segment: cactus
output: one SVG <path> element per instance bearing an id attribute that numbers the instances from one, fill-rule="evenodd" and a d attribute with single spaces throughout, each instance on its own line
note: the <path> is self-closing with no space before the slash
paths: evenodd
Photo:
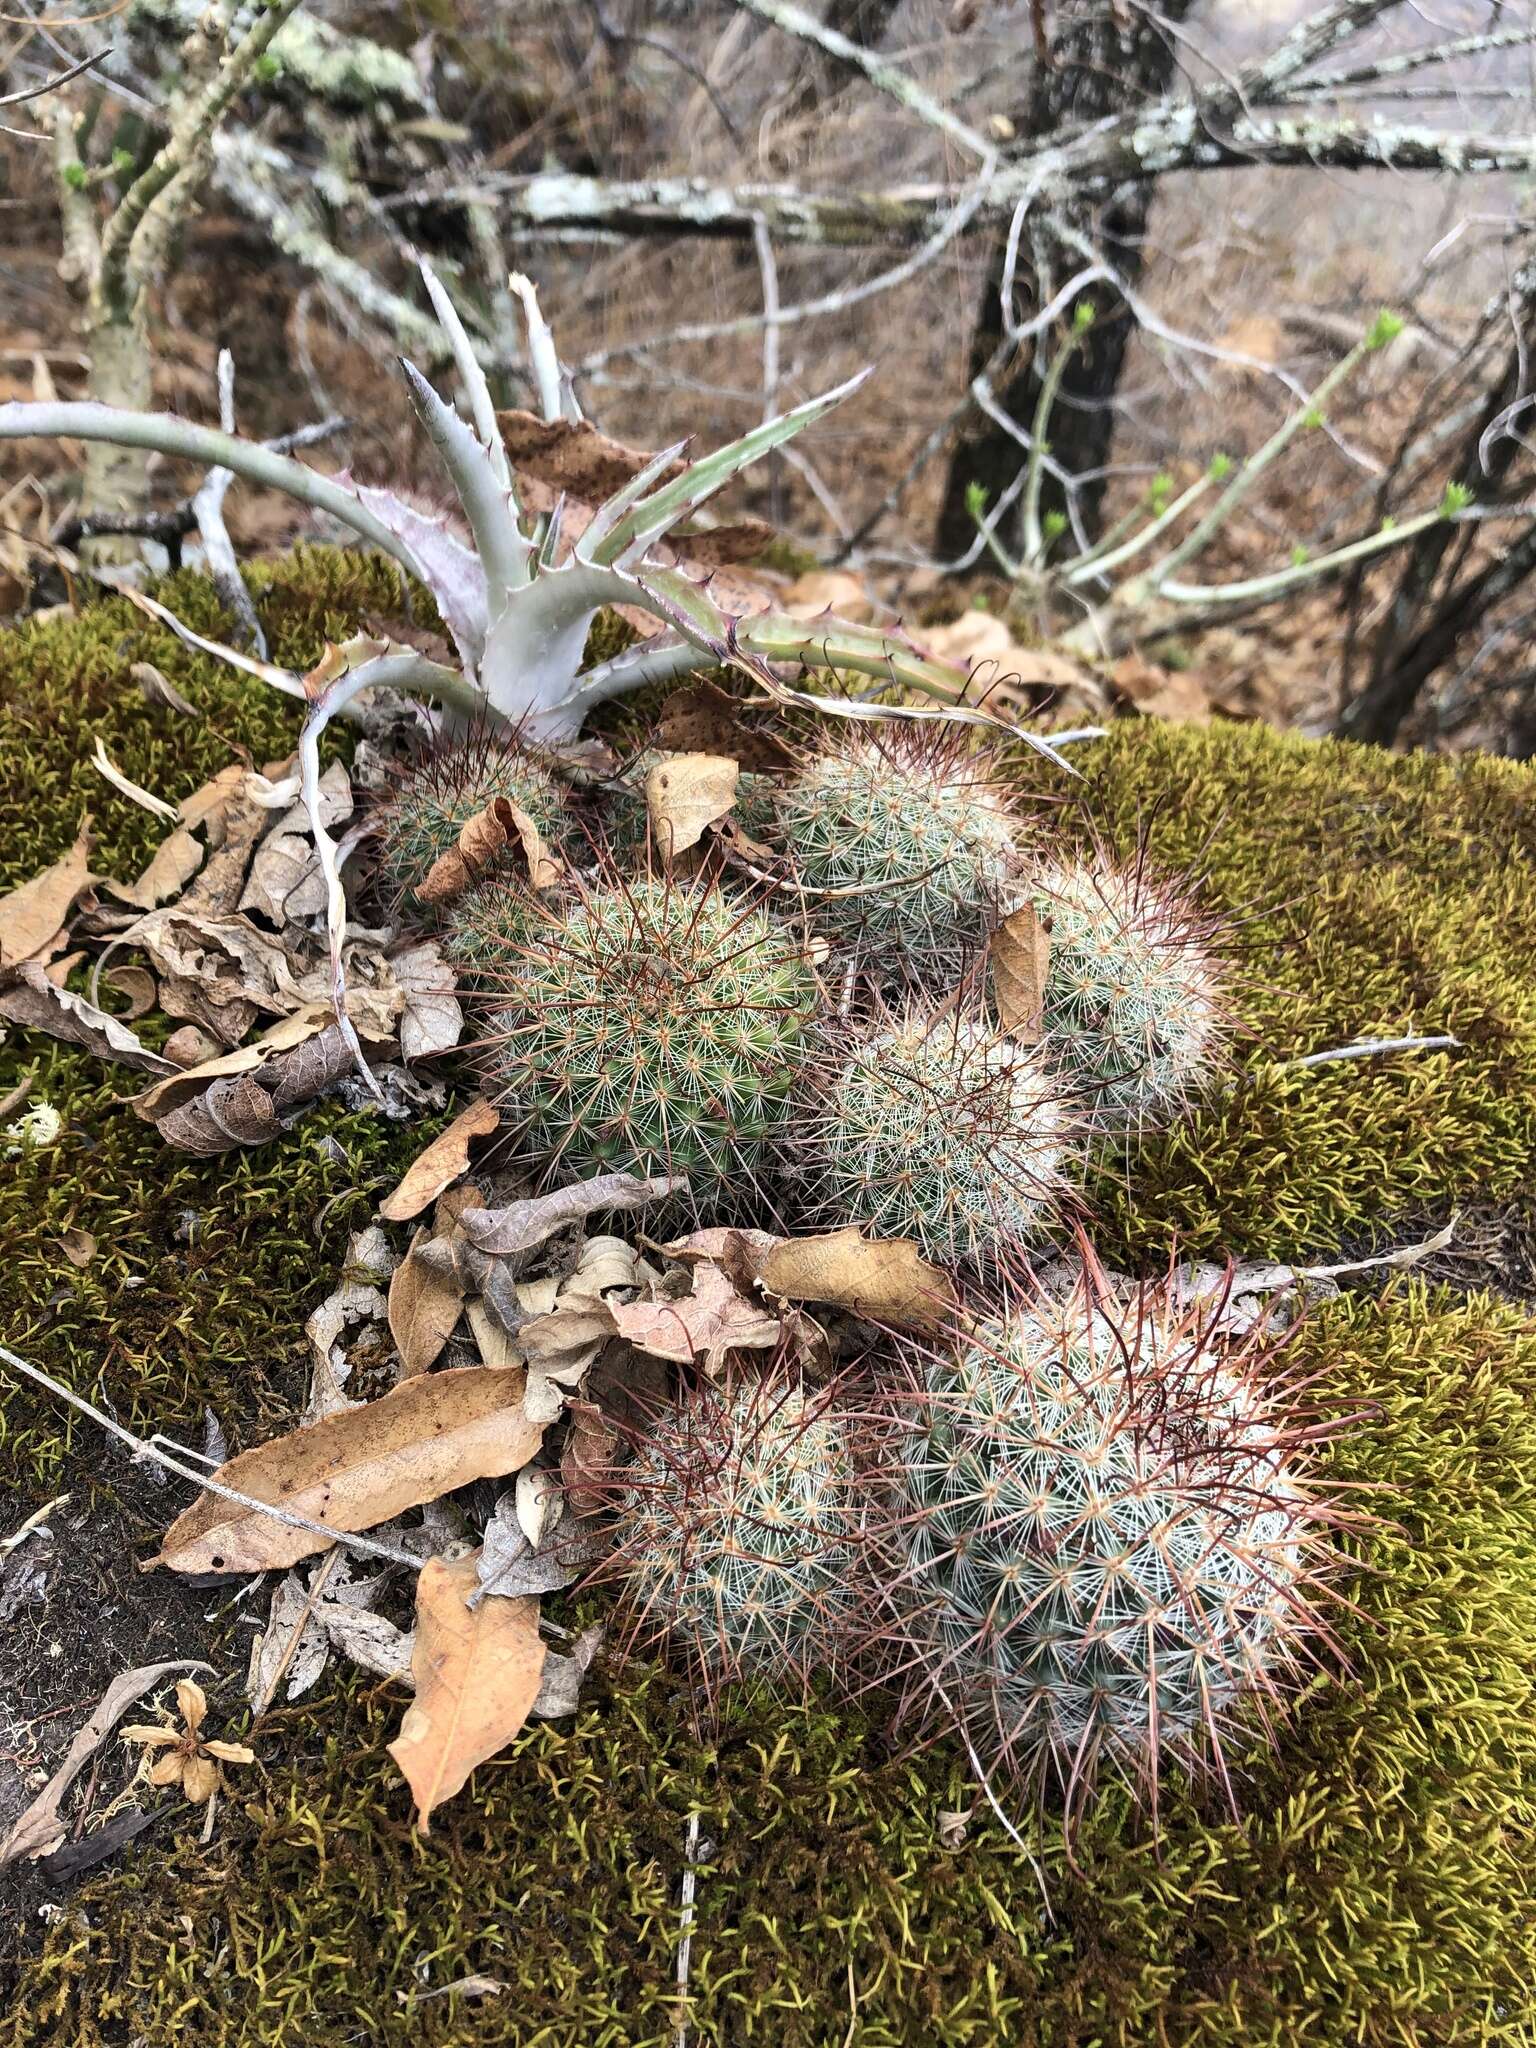
<path id="1" fill-rule="evenodd" d="M 778 841 L 794 859 L 814 920 L 836 945 L 857 946 L 875 973 L 903 974 L 921 986 L 946 989 L 985 942 L 1000 892 L 1016 868 L 1019 825 L 991 751 L 946 728 L 885 734 L 860 730 L 810 760 L 774 797 L 771 812 L 761 805 L 749 807 L 743 819 L 753 834 Z"/>
<path id="2" fill-rule="evenodd" d="M 802 1148 L 806 1174 L 820 1214 L 830 1227 L 854 1220 L 882 1237 L 911 1238 L 939 1260 L 984 1262 L 1004 1246 L 1039 1239 L 1063 1201 L 1076 1110 L 1067 1084 L 1042 1053 L 956 1019 L 915 1016 L 857 1042 L 809 1103 Z"/>
<path id="3" fill-rule="evenodd" d="M 496 796 L 504 796 L 530 816 L 545 840 L 559 841 L 566 823 L 561 788 L 550 773 L 526 751 L 479 733 L 464 743 L 431 751 L 409 766 L 381 804 L 382 830 L 378 862 L 379 879 L 397 906 L 422 914 L 415 890 L 438 858 L 455 847 L 461 828 Z"/>
<path id="4" fill-rule="evenodd" d="M 1325 1510 L 1307 1497 L 1300 1449 L 1308 1437 L 1273 1410 L 1256 1374 L 1271 1362 L 1262 1332 L 1228 1345 L 1156 1287 L 1112 1303 L 1086 1285 L 1066 1304 L 1019 1306 L 966 1339 L 955 1353 L 927 1358 L 917 1411 L 896 1461 L 909 1625 L 933 1692 L 960 1719 L 985 1770 L 1064 1784 L 1070 1810 L 1105 1761 L 1155 1796 L 1159 1760 L 1170 1754 L 1193 1766 L 1219 1754 L 1221 1727 L 1245 1693 L 1276 1695 L 1309 1658 L 1310 1593 Z"/>
<path id="5" fill-rule="evenodd" d="M 816 1670 L 840 1661 L 857 1599 L 855 1572 L 860 1498 L 847 1426 L 825 1392 L 812 1398 L 777 1373 L 724 1385 L 702 1384 L 636 1431 L 636 1456 L 619 1474 L 616 1556 L 603 1570 L 622 1584 L 628 1637 L 660 1640 L 682 1655 L 705 1697 L 733 1679 L 802 1688 Z"/>
<path id="6" fill-rule="evenodd" d="M 1028 880 L 1027 895 L 1049 927 L 1050 945 L 1043 1018 L 1051 1046 L 1091 1094 L 1092 1113 L 1108 1129 L 1134 1129 L 1163 1119 L 1184 1105 L 1217 1064 L 1228 1031 L 1224 968 L 1213 946 L 1220 920 L 1202 910 L 1187 889 L 1149 869 L 1142 858 L 1124 864 L 1099 850 L 1082 859 L 1041 865 Z"/>
<path id="7" fill-rule="evenodd" d="M 624 1169 L 689 1176 L 696 1196 L 747 1197 L 787 1112 L 790 1088 L 805 1048 L 805 1029 L 814 999 L 814 978 L 784 931 L 759 907 L 712 887 L 655 878 L 629 883 L 611 879 L 567 907 L 536 906 L 536 922 L 494 974 L 498 992 L 488 1040 L 490 1071 L 536 1150 L 565 1175 Z"/>

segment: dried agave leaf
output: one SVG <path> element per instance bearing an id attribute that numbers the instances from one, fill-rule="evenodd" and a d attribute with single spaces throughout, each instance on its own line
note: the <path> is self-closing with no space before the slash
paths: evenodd
<path id="1" fill-rule="evenodd" d="M 515 1374 L 470 1367 L 415 1375 L 379 1399 L 324 1418 L 236 1456 L 214 1474 L 223 1484 L 258 1501 L 270 1503 L 347 1533 L 367 1529 L 479 1478 L 499 1477 L 520 1469 L 538 1450 L 543 1430 L 530 1423 L 523 1409 L 523 1384 Z M 283 1568 L 329 1547 L 325 1537 L 210 1492 L 177 1518 L 149 1566 L 162 1565 L 179 1572 L 255 1572 Z"/>
<path id="2" fill-rule="evenodd" d="M 472 1613 L 464 1604 L 478 1584 L 478 1551 L 450 1564 L 439 1558 L 429 1559 L 418 1578 L 413 1669 L 417 1697 L 403 1717 L 400 1732 L 388 1749 L 411 1788 L 423 1834 L 429 1831 L 431 1811 L 462 1788 L 475 1766 L 502 1751 L 523 1726 L 539 1691 L 545 1652 L 538 1630 L 539 1607 L 536 1599 L 484 1600 Z"/>
<path id="3" fill-rule="evenodd" d="M 735 804 L 740 768 L 736 759 L 705 753 L 693 753 L 663 757 L 648 773 L 645 787 L 651 829 L 664 863 L 669 865 L 679 854 L 696 845 L 708 827 L 727 816 Z"/>
<path id="4" fill-rule="evenodd" d="M 387 1221 L 398 1222 L 411 1220 L 468 1171 L 470 1142 L 476 1137 L 488 1136 L 499 1127 L 499 1114 L 494 1104 L 479 1099 L 467 1107 L 411 1164 L 399 1184 L 380 1206 L 379 1214 Z"/>
<path id="5" fill-rule="evenodd" d="M 1000 1027 L 1005 1034 L 1021 1043 L 1036 1043 L 1042 1035 L 1045 991 L 1049 960 L 1049 931 L 1031 904 L 1025 903 L 1003 920 L 991 937 L 989 953 L 994 995 Z"/>
<path id="6" fill-rule="evenodd" d="M 648 1178 L 620 1172 L 603 1175 L 496 1209 L 480 1208 L 466 1210 L 461 1221 L 468 1239 L 483 1251 L 505 1258 L 534 1248 L 565 1227 L 598 1212 L 641 1207 L 687 1189 L 686 1178 L 664 1176 Z"/>
<path id="7" fill-rule="evenodd" d="M 419 1229 L 391 1281 L 388 1300 L 389 1326 L 407 1376 L 426 1373 L 440 1356 L 460 1318 L 465 1294 L 464 1284 L 452 1266 L 445 1271 L 421 1256 L 431 1237 L 427 1231 Z"/>
<path id="8" fill-rule="evenodd" d="M 694 1268 L 691 1293 L 679 1299 L 644 1300 L 614 1305 L 610 1313 L 619 1335 L 650 1355 L 683 1363 L 701 1361 L 707 1373 L 718 1374 L 730 1352 L 738 1350 L 772 1350 L 783 1335 L 781 1320 L 743 1292 L 720 1267 L 706 1262 Z"/>
<path id="9" fill-rule="evenodd" d="M 78 899 L 93 885 L 89 867 L 92 819 L 88 813 L 83 816 L 72 848 L 55 863 L 0 899 L 0 967 L 12 967 L 51 950 Z"/>
<path id="10" fill-rule="evenodd" d="M 766 1292 L 793 1300 L 809 1300 L 837 1306 L 882 1323 L 928 1329 L 943 1323 L 957 1308 L 957 1297 L 949 1276 L 923 1259 L 912 1241 L 867 1239 L 855 1225 L 828 1234 L 779 1241 L 760 1261 L 757 1278 Z"/>
<path id="11" fill-rule="evenodd" d="M 25 1029 L 36 1030 L 65 1043 L 76 1044 L 99 1057 L 162 1076 L 175 1077 L 179 1071 L 173 1062 L 147 1049 L 128 1026 L 79 996 L 53 985 L 39 961 L 24 961 L 0 990 L 0 1017 Z"/>

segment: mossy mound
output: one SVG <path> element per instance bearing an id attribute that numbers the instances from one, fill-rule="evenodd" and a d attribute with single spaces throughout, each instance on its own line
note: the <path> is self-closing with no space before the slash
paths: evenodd
<path id="1" fill-rule="evenodd" d="M 1111 1795 L 1066 1853 L 1051 1819 L 1021 1818 L 1050 1900 L 946 1750 L 893 1758 L 874 1714 L 738 1709 L 712 1752 L 697 1746 L 672 1677 L 636 1666 L 594 1684 L 574 1726 L 536 1726 L 417 1835 L 384 1749 L 400 1700 L 357 1680 L 266 1719 L 205 1851 L 192 1816 L 174 1815 L 41 1918 L 8 1913 L 0 1967 L 0 2048 L 383 2043 L 662 2048 L 675 2037 L 678 1904 L 689 1812 L 713 1847 L 698 1883 L 690 2039 L 804 2048 L 990 2048 L 990 2044 L 1530 2048 L 1536 1956 L 1536 1665 L 1536 1346 L 1511 1310 L 1402 1283 L 1314 1313 L 1297 1360 L 1351 1416 L 1327 1463 L 1379 1521 L 1356 1539 L 1340 1624 L 1352 1670 L 1316 1683 L 1273 1753 L 1238 1751 L 1239 1820 L 1214 1789 L 1167 1777 L 1157 1826 Z M 1078 753 L 1091 818 L 1120 846 L 1144 824 L 1155 853 L 1176 864 L 1203 846 L 1213 900 L 1261 915 L 1249 926 L 1239 1089 L 1104 1173 L 1096 1194 L 1106 1252 L 1155 1261 L 1176 1230 L 1199 1248 L 1288 1256 L 1386 1232 L 1406 1212 L 1510 1198 L 1530 1186 L 1536 1099 L 1536 776 L 1502 764 L 1396 759 L 1234 727 L 1193 733 L 1140 723 Z M 38 1091 L 67 1114 L 60 1145 L 6 1165 L 0 1323 L 7 1341 L 140 1424 L 198 1442 L 206 1400 L 238 1443 L 288 1422 L 305 1378 L 303 1319 L 333 1285 L 341 1249 L 430 1131 L 323 1108 L 272 1150 L 205 1162 L 173 1155 L 119 1103 L 133 1079 L 15 1037 L 0 1048 L 0 1091 L 40 1056 Z M 83 807 L 97 812 L 103 870 L 131 875 L 159 830 L 85 766 L 96 731 L 127 773 L 174 798 L 225 763 L 231 741 L 267 760 L 291 745 L 292 713 L 109 600 L 84 617 L 0 636 L 0 713 L 12 767 L 0 819 L 7 886 L 65 848 Z M 261 605 L 279 657 L 299 665 L 400 599 L 391 569 L 309 550 L 261 571 Z M 93 1435 L 2 1380 L 7 1527 L 62 1486 L 112 1488 L 114 1467 Z M 1463 1048 L 1276 1075 L 1265 1064 L 1362 1036 L 1451 1030 Z M 150 659 L 206 713 L 197 724 L 143 702 L 126 671 Z M 183 577 L 161 594 L 204 630 L 221 630 L 205 586 Z M 97 1257 L 78 1271 L 47 1241 L 76 1226 L 97 1235 Z M 510 1987 L 500 1998 L 420 1997 L 477 1971 Z M 941 1846 L 938 1812 L 973 1807 L 968 1840 Z M 250 1631 L 231 1628 L 224 1678 L 238 1677 Z"/>

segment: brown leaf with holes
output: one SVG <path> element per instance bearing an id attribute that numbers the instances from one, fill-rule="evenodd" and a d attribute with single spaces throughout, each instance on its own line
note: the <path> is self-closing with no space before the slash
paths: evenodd
<path id="1" fill-rule="evenodd" d="M 942 1324 L 958 1305 L 950 1276 L 923 1259 L 913 1241 L 866 1239 L 856 1225 L 826 1235 L 780 1240 L 759 1262 L 758 1279 L 765 1292 L 794 1300 L 810 1300 L 840 1307 L 876 1321 L 903 1327 L 928 1328 Z"/>
<path id="2" fill-rule="evenodd" d="M 72 849 L 52 865 L 0 899 L 0 967 L 11 967 L 53 950 L 53 943 L 62 931 L 76 902 L 93 885 L 88 863 L 91 843 L 91 816 L 83 815 Z"/>
<path id="3" fill-rule="evenodd" d="M 1036 1043 L 1042 1035 L 1045 992 L 1049 961 L 1049 930 L 1031 904 L 1025 903 L 1003 920 L 992 935 L 989 953 L 994 994 L 1001 1031 L 1019 1043 Z"/>
<path id="4" fill-rule="evenodd" d="M 664 862 L 669 865 L 680 854 L 697 844 L 708 827 L 727 816 L 735 803 L 740 770 L 736 759 L 704 753 L 665 756 L 646 776 L 646 795 L 652 835 Z"/>
<path id="5" fill-rule="evenodd" d="M 411 1789 L 422 1832 L 428 1833 L 432 1810 L 463 1787 L 473 1769 L 505 1748 L 523 1726 L 538 1695 L 546 1651 L 539 1635 L 539 1602 L 535 1597 L 483 1599 L 472 1612 L 464 1602 L 478 1587 L 479 1551 L 452 1562 L 433 1557 L 424 1564 L 417 1583 L 415 1641 L 411 1667 L 417 1693 L 388 1749 Z"/>
<path id="6" fill-rule="evenodd" d="M 691 1293 L 678 1299 L 657 1299 L 611 1304 L 612 1321 L 620 1337 L 653 1356 L 682 1363 L 701 1361 L 707 1373 L 719 1374 L 732 1350 L 773 1350 L 783 1334 L 780 1319 L 739 1289 L 719 1266 L 705 1262 L 694 1268 Z"/>
<path id="7" fill-rule="evenodd" d="M 493 865 L 515 838 L 522 850 L 530 884 L 536 890 L 548 889 L 558 881 L 562 872 L 559 862 L 549 855 L 536 826 L 527 813 L 505 796 L 496 796 L 487 807 L 466 822 L 455 846 L 435 861 L 416 891 L 419 901 L 440 907 L 457 899 Z"/>
<path id="8" fill-rule="evenodd" d="M 531 1460 L 543 1437 L 524 1411 L 522 1374 L 476 1366 L 411 1377 L 379 1399 L 333 1414 L 238 1455 L 213 1474 L 222 1484 L 255 1500 L 284 1508 L 341 1532 L 364 1531 L 479 1478 L 505 1477 Z M 208 1493 L 176 1519 L 147 1569 L 160 1564 L 182 1573 L 250 1573 L 282 1568 L 331 1547 L 328 1537 L 275 1519 L 263 1510 Z"/>
<path id="9" fill-rule="evenodd" d="M 414 1218 L 464 1175 L 469 1166 L 469 1150 L 472 1139 L 492 1134 L 499 1127 L 499 1114 L 494 1104 L 479 1099 L 460 1113 L 413 1162 L 400 1182 L 380 1206 L 380 1216 L 393 1223 Z"/>
<path id="10" fill-rule="evenodd" d="M 406 1255 L 392 1276 L 388 1299 L 389 1326 L 407 1376 L 426 1373 L 441 1354 L 460 1317 L 465 1296 L 464 1284 L 453 1267 L 444 1270 L 422 1258 L 423 1248 L 432 1240 L 425 1229 L 417 1232 Z"/>

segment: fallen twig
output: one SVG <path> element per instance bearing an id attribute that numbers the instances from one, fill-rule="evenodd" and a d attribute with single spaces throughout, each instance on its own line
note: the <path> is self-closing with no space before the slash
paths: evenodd
<path id="1" fill-rule="evenodd" d="M 1353 1059 L 1404 1051 L 1452 1049 L 1459 1049 L 1463 1042 L 1449 1034 L 1428 1036 L 1406 1036 L 1398 1038 L 1364 1040 L 1277 1063 L 1276 1070 L 1281 1072 L 1305 1069 Z"/>

